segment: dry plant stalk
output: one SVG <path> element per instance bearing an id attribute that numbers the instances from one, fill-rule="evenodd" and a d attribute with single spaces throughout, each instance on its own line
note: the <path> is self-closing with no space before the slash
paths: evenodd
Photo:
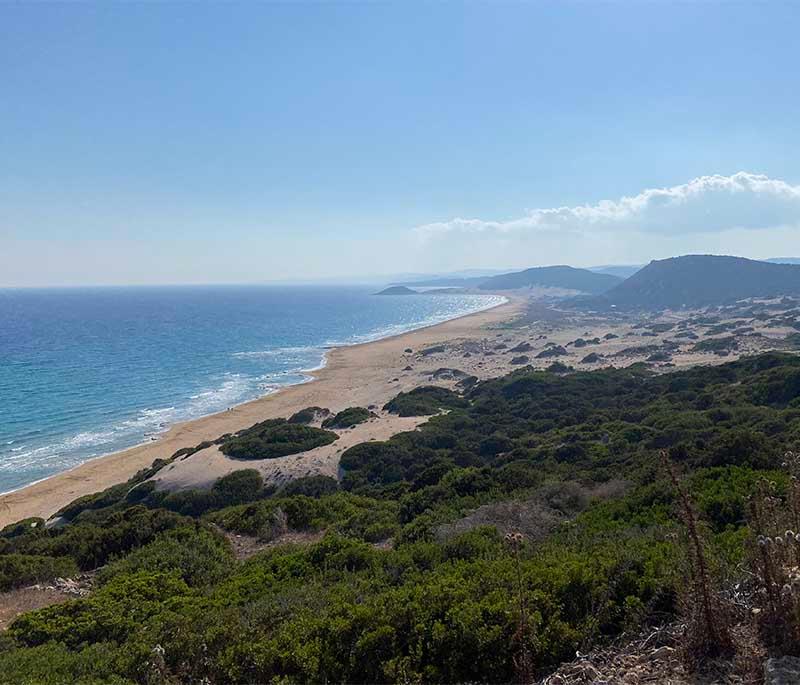
<path id="1" fill-rule="evenodd" d="M 520 618 L 517 634 L 521 647 L 519 654 L 513 658 L 517 678 L 520 683 L 533 683 L 533 659 L 527 644 L 527 632 L 528 626 L 526 605 L 522 577 L 522 572 L 520 556 L 520 550 L 524 541 L 524 535 L 519 532 L 511 532 L 504 536 L 505 542 L 510 546 L 515 560 L 517 580 L 517 590 Z"/>
<path id="2" fill-rule="evenodd" d="M 678 499 L 681 518 L 686 528 L 689 540 L 688 553 L 690 575 L 689 592 L 686 603 L 688 609 L 685 652 L 690 661 L 696 661 L 701 658 L 727 655 L 733 653 L 733 643 L 731 638 L 727 615 L 713 589 L 708 565 L 703 543 L 698 528 L 697 516 L 690 497 L 681 485 L 674 467 L 666 451 L 661 451 L 661 461 L 670 479 Z"/>

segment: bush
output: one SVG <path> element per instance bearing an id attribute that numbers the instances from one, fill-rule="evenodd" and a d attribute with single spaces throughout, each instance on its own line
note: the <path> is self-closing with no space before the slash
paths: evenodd
<path id="1" fill-rule="evenodd" d="M 356 425 L 364 422 L 370 419 L 372 415 L 367 409 L 360 407 L 350 407 L 323 421 L 322 428 L 350 428 Z"/>
<path id="2" fill-rule="evenodd" d="M 263 479 L 260 473 L 254 469 L 241 469 L 233 472 L 217 480 L 213 486 L 213 491 L 217 494 L 224 505 L 239 504 L 255 500 L 260 496 L 263 488 Z"/>
<path id="3" fill-rule="evenodd" d="M 136 574 L 145 571 L 151 573 L 176 573 L 190 586 L 210 585 L 220 581 L 230 573 L 235 562 L 228 543 L 221 535 L 197 525 L 189 525 L 177 528 L 160 535 L 156 539 L 121 559 L 105 566 L 98 574 L 98 582 L 105 584 L 118 577 Z"/>
<path id="4" fill-rule="evenodd" d="M 115 644 L 102 642 L 74 651 L 61 643 L 49 642 L 38 647 L 4 652 L 0 647 L 0 682 L 29 685 L 63 685 L 67 683 L 78 685 L 135 685 L 136 681 L 119 675 L 119 656 L 118 649 Z"/>
<path id="5" fill-rule="evenodd" d="M 104 508 L 117 503 L 123 501 L 131 485 L 126 482 L 111 487 L 99 493 L 84 496 L 72 502 L 57 512 L 56 516 L 62 516 L 68 519 L 72 519 L 83 511 L 87 510 Z"/>
<path id="6" fill-rule="evenodd" d="M 73 649 L 81 645 L 110 641 L 119 644 L 132 635 L 141 631 L 148 619 L 164 610 L 165 605 L 189 594 L 189 590 L 185 583 L 173 574 L 142 572 L 115 578 L 86 598 L 71 601 L 22 615 L 10 627 L 10 633 L 20 643 L 27 646 L 41 645 L 48 642 L 60 642 Z"/>
<path id="7" fill-rule="evenodd" d="M 71 557 L 56 557 L 37 555 L 15 554 L 1 554 L 0 559 L 0 591 L 5 591 L 15 588 L 51 580 L 57 577 L 66 577 L 76 575 L 79 569 Z"/>
<path id="8" fill-rule="evenodd" d="M 229 456 L 244 459 L 270 459 L 303 452 L 334 442 L 339 437 L 333 432 L 299 424 L 290 424 L 280 419 L 263 422 L 241 432 L 222 443 L 221 449 L 223 453 Z"/>
<path id="9" fill-rule="evenodd" d="M 69 526 L 21 535 L 10 540 L 12 553 L 39 555 L 51 557 L 70 556 L 81 570 L 94 569 L 104 564 L 113 556 L 118 556 L 149 542 L 161 533 L 187 521 L 183 516 L 161 509 L 151 510 L 137 504 L 123 511 L 117 511 L 113 508 L 108 511 L 82 513 Z"/>
<path id="10" fill-rule="evenodd" d="M 536 359 L 552 358 L 552 357 L 569 355 L 567 351 L 563 346 L 558 346 L 556 345 L 543 350 L 536 355 Z"/>
<path id="11" fill-rule="evenodd" d="M 279 495 L 282 497 L 288 497 L 296 495 L 302 495 L 317 498 L 337 492 L 339 488 L 338 482 L 333 478 L 325 476 L 311 476 L 293 480 L 288 483 L 280 490 Z"/>
<path id="12" fill-rule="evenodd" d="M 730 336 L 728 337 L 708 339 L 699 342 L 694 345 L 693 351 L 700 352 L 721 352 L 734 350 L 738 348 L 738 342 L 735 336 Z"/>
<path id="13" fill-rule="evenodd" d="M 330 414 L 330 410 L 315 406 L 311 406 L 298 411 L 288 419 L 288 423 L 297 424 L 310 424 L 322 417 L 324 417 Z"/>
<path id="14" fill-rule="evenodd" d="M 469 404 L 454 392 L 444 388 L 433 386 L 423 386 L 406 393 L 401 393 L 384 406 L 384 410 L 404 416 L 423 416 L 435 414 L 444 409 L 450 409 L 465 408 Z"/>
<path id="15" fill-rule="evenodd" d="M 8 539 L 29 533 L 35 530 L 44 530 L 45 519 L 35 517 L 31 517 L 8 525 L 0 530 L 0 538 L 4 538 Z"/>

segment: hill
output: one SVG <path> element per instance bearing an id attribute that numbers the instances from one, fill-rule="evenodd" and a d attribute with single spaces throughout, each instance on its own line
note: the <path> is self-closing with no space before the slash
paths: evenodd
<path id="1" fill-rule="evenodd" d="M 594 298 L 591 303 L 595 305 L 601 303 L 618 307 L 656 309 L 707 306 L 721 304 L 751 297 L 763 297 L 800 293 L 800 265 L 774 264 L 737 257 L 709 255 L 689 255 L 661 260 L 655 260 L 600 298 Z"/>
<path id="2" fill-rule="evenodd" d="M 415 295 L 420 293 L 410 288 L 403 286 L 390 286 L 379 292 L 374 294 L 379 295 L 393 296 L 398 295 Z"/>
<path id="3" fill-rule="evenodd" d="M 557 266 L 537 267 L 522 271 L 504 274 L 488 278 L 476 287 L 487 290 L 506 290 L 524 288 L 534 286 L 560 288 L 594 294 L 606 292 L 623 281 L 620 277 L 562 265 Z"/>

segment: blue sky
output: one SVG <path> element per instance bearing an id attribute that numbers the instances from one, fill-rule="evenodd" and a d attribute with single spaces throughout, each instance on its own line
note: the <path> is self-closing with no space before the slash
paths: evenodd
<path id="1" fill-rule="evenodd" d="M 763 257 L 800 253 L 800 96 L 797 45 L 800 11 L 793 3 L 288 3 L 0 4 L 0 285 L 107 283 L 226 282 L 564 263 L 639 262 L 678 253 L 712 251 Z M 549 221 L 556 208 L 566 208 L 569 220 Z M 605 201 L 613 203 L 612 217 L 597 218 Z M 673 203 L 661 214 L 654 202 Z"/>

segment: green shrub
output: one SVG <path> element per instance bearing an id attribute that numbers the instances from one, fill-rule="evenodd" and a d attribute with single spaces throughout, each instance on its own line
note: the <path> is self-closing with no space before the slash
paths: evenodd
<path id="1" fill-rule="evenodd" d="M 241 432 L 223 442 L 221 446 L 223 453 L 229 456 L 245 459 L 270 459 L 303 452 L 334 442 L 339 437 L 333 432 L 299 424 L 288 424 L 282 418 L 263 422 Z"/>
<path id="2" fill-rule="evenodd" d="M 350 428 L 366 421 L 373 415 L 368 410 L 362 407 L 349 407 L 322 422 L 322 428 Z"/>
<path id="3" fill-rule="evenodd" d="M 189 525 L 173 529 L 156 537 L 153 541 L 134 551 L 121 559 L 107 565 L 98 573 L 98 581 L 103 585 L 115 578 L 131 575 L 144 571 L 152 573 L 176 573 L 190 586 L 210 585 L 223 579 L 231 571 L 234 559 L 227 541 L 220 535 L 198 525 Z"/>
<path id="4" fill-rule="evenodd" d="M 40 532 L 36 531 L 10 539 L 12 553 L 39 555 L 54 557 L 70 556 L 81 570 L 98 568 L 113 556 L 117 556 L 148 543 L 160 533 L 186 522 L 185 518 L 163 509 L 150 510 L 143 506 L 137 505 L 119 512 L 113 508 L 106 512 L 83 512 L 69 525 Z"/>
<path id="5" fill-rule="evenodd" d="M 338 491 L 339 487 L 338 482 L 333 478 L 326 476 L 310 476 L 289 481 L 278 493 L 280 497 L 290 497 L 296 495 L 301 495 L 318 498 L 327 495 L 333 494 Z"/>
<path id="6" fill-rule="evenodd" d="M 330 413 L 329 410 L 316 406 L 311 406 L 300 410 L 289 417 L 288 422 L 294 424 L 308 424 L 314 422 L 319 417 Z"/>
<path id="7" fill-rule="evenodd" d="M 117 503 L 123 501 L 131 485 L 126 482 L 111 487 L 99 493 L 87 495 L 77 499 L 61 509 L 57 512 L 56 516 L 62 516 L 68 519 L 72 519 L 83 511 L 87 510 L 104 508 Z"/>
<path id="8" fill-rule="evenodd" d="M 217 480 L 213 486 L 213 490 L 226 505 L 244 503 L 257 499 L 263 491 L 263 479 L 260 473 L 254 469 L 241 469 L 233 472 Z"/>
<path id="9" fill-rule="evenodd" d="M 693 347 L 693 351 L 700 352 L 722 352 L 734 350 L 738 348 L 738 339 L 734 336 L 727 336 L 729 337 L 707 339 L 696 343 Z"/>
<path id="10" fill-rule="evenodd" d="M 78 573 L 78 569 L 73 559 L 69 557 L 55 557 L 38 555 L 16 554 L 0 554 L 0 591 L 5 591 L 15 588 L 51 580 L 57 577 L 65 577 L 72 576 Z"/>
<path id="11" fill-rule="evenodd" d="M 135 685 L 137 680 L 119 675 L 120 660 L 117 646 L 111 643 L 101 642 L 76 651 L 59 642 L 48 642 L 43 645 L 31 648 L 6 651 L 0 650 L 0 682 L 6 684 L 43 685 Z"/>
<path id="12" fill-rule="evenodd" d="M 9 629 L 12 636 L 23 645 L 30 646 L 42 645 L 48 642 L 60 642 L 74 649 L 81 645 L 103 642 L 121 643 L 134 634 L 140 632 L 149 618 L 158 614 L 169 604 L 189 595 L 189 587 L 173 574 L 140 572 L 133 575 L 119 576 L 85 598 L 71 601 L 24 614 L 15 620 Z"/>
<path id="13" fill-rule="evenodd" d="M 465 408 L 469 404 L 455 393 L 445 388 L 433 386 L 423 386 L 410 391 L 401 393 L 384 406 L 384 410 L 404 416 L 422 416 L 435 414 L 444 409 Z"/>

